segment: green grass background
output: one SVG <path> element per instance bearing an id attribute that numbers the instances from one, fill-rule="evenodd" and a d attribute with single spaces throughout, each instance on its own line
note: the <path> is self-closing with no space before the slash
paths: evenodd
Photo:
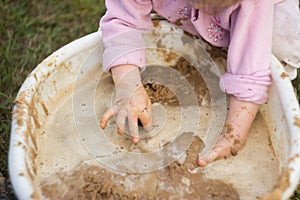
<path id="1" fill-rule="evenodd" d="M 7 162 L 8 143 L 10 135 L 11 111 L 13 102 L 20 87 L 30 72 L 44 59 L 54 51 L 66 44 L 91 32 L 97 31 L 100 18 L 105 12 L 104 0 L 64 0 L 66 1 L 54 0 L 1 0 L 0 5 L 0 31 L 1 35 L 0 46 L 0 119 L 1 120 L 0 131 L 1 135 L 0 140 L 0 171 L 4 176 L 8 176 L 7 167 Z"/>
<path id="2" fill-rule="evenodd" d="M 7 159 L 10 133 L 11 119 L 11 113 L 13 102 L 20 87 L 30 72 L 44 59 L 53 52 L 68 43 L 89 33 L 96 31 L 101 17 L 105 13 L 104 0 L 66 0 L 62 1 L 58 0 L 0 0 L 0 31 L 1 35 L 0 46 L 0 172 L 4 177 L 8 179 Z M 293 83 L 298 95 L 300 92 L 300 78 L 298 77 Z M 297 190 L 292 198 L 294 200 L 300 200 L 300 194 Z"/>

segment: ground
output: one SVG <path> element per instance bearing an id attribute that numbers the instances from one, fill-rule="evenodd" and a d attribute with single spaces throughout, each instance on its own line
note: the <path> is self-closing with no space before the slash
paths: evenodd
<path id="1" fill-rule="evenodd" d="M 20 87 L 29 73 L 45 58 L 51 53 L 59 48 L 75 39 L 92 32 L 97 31 L 99 20 L 105 11 L 104 0 L 68 0 L 64 1 L 54 0 L 2 0 L 0 3 L 0 32 L 1 36 L 0 45 L 0 199 L 15 199 L 12 190 L 9 180 L 7 165 L 7 158 L 10 133 L 11 113 L 13 102 Z M 293 83 L 298 94 L 300 94 L 300 77 L 298 77 Z M 300 200 L 300 190 L 297 190 L 291 200 Z"/>

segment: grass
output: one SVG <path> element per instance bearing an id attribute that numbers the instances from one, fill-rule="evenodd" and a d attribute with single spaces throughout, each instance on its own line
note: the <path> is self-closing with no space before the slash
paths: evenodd
<path id="1" fill-rule="evenodd" d="M 0 171 L 4 176 L 8 177 L 7 164 L 7 156 L 10 131 L 11 113 L 12 103 L 21 85 L 24 81 L 27 75 L 32 71 L 34 67 L 55 50 L 77 38 L 92 32 L 97 31 L 99 20 L 105 11 L 104 4 L 104 0 L 68 0 L 64 1 L 54 0 L 5 0 L 0 2 L 0 11 L 1 15 L 0 28 L 1 37 L 0 46 L 0 107 L 1 119 L 0 131 L 1 135 L 0 144 Z"/>
<path id="2" fill-rule="evenodd" d="M 0 172 L 8 179 L 7 160 L 10 133 L 11 111 L 13 102 L 21 85 L 27 76 L 35 67 L 39 63 L 50 54 L 62 46 L 82 36 L 95 31 L 98 29 L 99 20 L 105 11 L 104 4 L 104 0 L 67 0 L 63 1 L 55 0 L 0 0 L 0 32 L 1 36 L 0 45 Z M 293 83 L 300 95 L 300 76 Z M 300 190 L 297 190 L 291 200 L 300 200 Z"/>
<path id="3" fill-rule="evenodd" d="M 299 189 L 295 191 L 294 195 L 289 199 L 291 200 L 300 200 L 300 187 Z"/>
<path id="4" fill-rule="evenodd" d="M 11 111 L 13 102 L 21 85 L 32 70 L 44 59 L 50 54 L 64 45 L 80 37 L 92 32 L 97 31 L 100 18 L 105 13 L 104 0 L 67 0 L 63 1 L 55 0 L 0 0 L 0 32 L 1 36 L 0 45 L 0 173 L 8 180 L 7 158 L 9 145 L 11 118 Z M 9 199 L 14 199 L 11 190 L 3 194 Z M 0 189 L 0 197 L 2 196 Z"/>

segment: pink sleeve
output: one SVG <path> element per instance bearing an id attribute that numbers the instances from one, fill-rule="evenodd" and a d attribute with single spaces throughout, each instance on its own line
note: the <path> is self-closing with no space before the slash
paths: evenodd
<path id="1" fill-rule="evenodd" d="M 152 9 L 152 0 L 107 0 L 106 3 L 107 12 L 102 18 L 100 22 L 100 27 L 102 31 L 102 39 L 105 47 L 103 55 L 103 69 L 108 72 L 111 67 L 122 64 L 131 64 L 136 65 L 142 67 L 145 62 L 145 52 L 143 48 L 144 41 L 141 34 L 143 30 L 148 29 L 153 26 L 151 20 L 150 13 Z"/>
<path id="2" fill-rule="evenodd" d="M 230 34 L 230 42 L 228 50 L 227 71 L 221 78 L 220 83 L 221 89 L 222 87 L 226 93 L 234 95 L 239 100 L 262 104 L 266 102 L 268 97 L 268 89 L 271 82 L 270 71 L 269 67 L 271 58 L 272 38 L 273 10 L 274 2 L 270 0 L 243 0 L 240 4 L 232 13 L 231 17 Z"/>

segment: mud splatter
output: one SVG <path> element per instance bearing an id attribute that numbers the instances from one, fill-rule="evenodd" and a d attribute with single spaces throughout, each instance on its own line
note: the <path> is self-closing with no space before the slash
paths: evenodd
<path id="1" fill-rule="evenodd" d="M 300 117 L 296 116 L 294 118 L 295 120 L 294 125 L 300 127 Z"/>
<path id="2" fill-rule="evenodd" d="M 263 200 L 268 200 L 281 199 L 283 194 L 286 190 L 286 189 L 290 187 L 290 180 L 289 182 L 290 174 L 290 170 L 288 169 L 284 169 L 282 172 L 281 176 L 280 176 L 278 181 L 271 193 L 270 193 L 263 198 Z"/>
<path id="3" fill-rule="evenodd" d="M 283 71 L 280 77 L 283 79 L 289 77 L 288 73 L 284 72 Z"/>

